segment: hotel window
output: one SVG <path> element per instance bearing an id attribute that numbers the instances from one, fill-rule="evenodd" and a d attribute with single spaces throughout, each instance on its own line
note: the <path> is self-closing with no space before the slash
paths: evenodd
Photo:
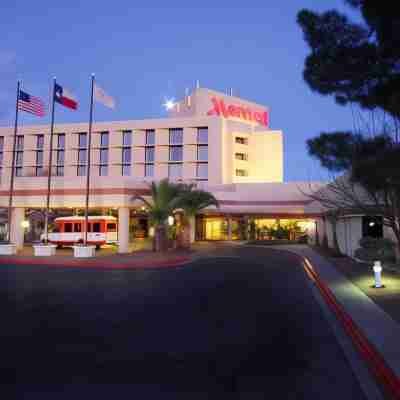
<path id="1" fill-rule="evenodd" d="M 56 161 L 56 176 L 64 176 L 64 171 L 65 151 L 65 133 L 61 133 L 57 135 L 57 140 Z"/>
<path id="2" fill-rule="evenodd" d="M 4 140 L 4 136 L 0 136 L 0 181 L 1 181 L 3 166 L 3 160 Z"/>
<path id="3" fill-rule="evenodd" d="M 169 129 L 169 144 L 172 145 L 182 145 L 183 143 L 183 129 L 181 128 L 173 128 Z"/>
<path id="4" fill-rule="evenodd" d="M 100 135 L 100 140 L 99 161 L 99 176 L 107 176 L 108 174 L 108 166 L 109 144 L 109 133 L 107 132 L 101 132 Z"/>
<path id="5" fill-rule="evenodd" d="M 207 180 L 208 178 L 208 164 L 206 163 L 201 163 L 197 164 L 197 169 L 196 174 L 198 179 L 202 179 Z"/>
<path id="6" fill-rule="evenodd" d="M 45 135 L 41 134 L 36 136 L 36 160 L 35 175 L 38 176 L 43 176 L 44 174 L 43 162 L 44 148 L 44 136 Z"/>
<path id="7" fill-rule="evenodd" d="M 181 179 L 182 177 L 182 164 L 178 163 L 180 164 L 169 164 L 169 168 L 168 173 L 169 178 L 174 179 Z"/>
<path id="8" fill-rule="evenodd" d="M 202 127 L 197 129 L 197 143 L 200 144 L 208 144 L 208 128 L 206 127 Z"/>
<path id="9" fill-rule="evenodd" d="M 155 144 L 155 130 L 153 129 L 150 129 L 146 130 L 146 145 L 150 146 L 154 146 Z"/>
<path id="10" fill-rule="evenodd" d="M 248 143 L 248 139 L 243 137 L 235 137 L 235 143 L 247 145 Z"/>
<path id="11" fill-rule="evenodd" d="M 153 177 L 154 175 L 154 171 L 155 149 L 155 130 L 153 129 L 148 129 L 150 130 L 146 130 L 146 138 L 145 159 L 145 168 L 144 173 L 145 177 Z"/>
<path id="12" fill-rule="evenodd" d="M 169 151 L 169 161 L 180 162 L 184 161 L 183 160 L 183 146 L 170 146 Z"/>
<path id="13" fill-rule="evenodd" d="M 145 177 L 153 177 L 154 175 L 154 164 L 145 164 Z"/>
<path id="14" fill-rule="evenodd" d="M 85 133 L 79 133 L 78 150 L 78 160 L 77 175 L 80 176 L 85 176 L 86 174 L 87 152 L 87 134 Z"/>
<path id="15" fill-rule="evenodd" d="M 23 172 L 23 162 L 24 142 L 24 136 L 22 135 L 18 135 L 17 138 L 16 145 L 16 149 L 15 170 L 15 176 L 20 177 L 22 176 Z"/>
<path id="16" fill-rule="evenodd" d="M 131 155 L 132 135 L 132 131 L 130 130 L 125 130 L 121 133 L 123 134 L 122 143 L 123 147 L 122 148 L 122 175 L 125 176 L 130 176 L 131 174 L 131 162 L 132 158 Z"/>
<path id="17" fill-rule="evenodd" d="M 241 160 L 246 161 L 248 160 L 248 155 L 245 153 L 235 153 L 235 157 L 237 160 Z"/>
<path id="18" fill-rule="evenodd" d="M 244 177 L 248 176 L 248 171 L 243 169 L 236 169 L 236 176 Z"/>

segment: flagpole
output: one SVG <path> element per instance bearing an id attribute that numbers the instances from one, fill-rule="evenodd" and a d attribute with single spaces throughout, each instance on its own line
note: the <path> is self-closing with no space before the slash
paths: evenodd
<path id="1" fill-rule="evenodd" d="M 54 127 L 55 105 L 55 95 L 56 77 L 54 77 L 53 82 L 52 100 L 51 102 L 52 106 L 51 119 L 50 138 L 49 151 L 49 163 L 48 167 L 47 186 L 46 206 L 45 217 L 45 244 L 48 244 L 48 222 L 50 202 L 51 179 L 52 175 L 52 169 L 53 147 Z"/>
<path id="2" fill-rule="evenodd" d="M 93 73 L 91 76 L 91 97 L 90 108 L 89 125 L 88 140 L 87 153 L 87 163 L 86 174 L 87 172 L 86 181 L 86 196 L 85 219 L 85 236 L 84 245 L 87 246 L 88 230 L 89 224 L 88 226 L 89 200 L 90 178 L 91 151 L 91 136 L 92 132 L 93 112 L 94 87 L 95 76 Z"/>
<path id="3" fill-rule="evenodd" d="M 16 143 L 18 127 L 18 117 L 19 115 L 18 104 L 20 88 L 20 82 L 18 80 L 17 85 L 16 105 L 14 130 L 13 145 L 12 155 L 11 172 L 10 182 L 9 195 L 8 218 L 7 240 L 10 244 L 11 236 L 12 206 L 13 199 L 14 185 L 15 168 L 16 148 Z"/>

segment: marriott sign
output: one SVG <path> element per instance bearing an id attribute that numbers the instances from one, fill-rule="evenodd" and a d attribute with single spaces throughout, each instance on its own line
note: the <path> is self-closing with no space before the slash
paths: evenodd
<path id="1" fill-rule="evenodd" d="M 208 111 L 206 115 L 215 115 L 222 116 L 225 118 L 232 117 L 241 119 L 247 121 L 253 121 L 268 128 L 269 118 L 267 111 L 257 111 L 250 109 L 252 108 L 231 104 L 225 104 L 224 100 L 216 97 L 212 97 L 211 100 L 213 104 L 213 108 Z"/>

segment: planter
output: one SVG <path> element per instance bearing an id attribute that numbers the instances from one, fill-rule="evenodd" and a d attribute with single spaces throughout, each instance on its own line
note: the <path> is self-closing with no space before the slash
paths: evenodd
<path id="1" fill-rule="evenodd" d="M 90 258 L 95 256 L 95 246 L 73 246 L 74 252 L 74 257 L 77 258 Z"/>
<path id="2" fill-rule="evenodd" d="M 34 256 L 43 256 L 45 257 L 52 256 L 56 255 L 56 245 L 44 245 L 40 244 L 42 245 L 35 245 L 33 246 L 34 252 Z"/>
<path id="3" fill-rule="evenodd" d="M 16 255 L 17 251 L 16 250 L 16 245 L 14 244 L 0 244 L 0 255 Z"/>

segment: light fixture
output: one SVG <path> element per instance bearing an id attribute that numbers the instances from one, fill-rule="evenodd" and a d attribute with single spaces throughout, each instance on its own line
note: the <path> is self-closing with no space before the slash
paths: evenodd
<path id="1" fill-rule="evenodd" d="M 374 261 L 373 271 L 374 271 L 375 278 L 375 282 L 373 286 L 375 288 L 383 288 L 381 277 L 382 268 L 381 263 L 380 261 Z"/>
<path id="2" fill-rule="evenodd" d="M 172 110 L 175 106 L 175 103 L 174 98 L 168 98 L 170 99 L 165 99 L 165 101 L 163 105 L 167 111 L 168 111 Z"/>
<path id="3" fill-rule="evenodd" d="M 173 216 L 169 216 L 168 218 L 168 222 L 169 226 L 172 226 L 174 223 L 174 218 Z"/>
<path id="4" fill-rule="evenodd" d="M 22 228 L 27 229 L 30 227 L 30 223 L 29 220 L 23 220 L 21 223 Z"/>
<path id="5" fill-rule="evenodd" d="M 375 225 L 375 222 L 371 221 L 370 223 L 369 221 L 369 226 L 372 227 Z"/>

